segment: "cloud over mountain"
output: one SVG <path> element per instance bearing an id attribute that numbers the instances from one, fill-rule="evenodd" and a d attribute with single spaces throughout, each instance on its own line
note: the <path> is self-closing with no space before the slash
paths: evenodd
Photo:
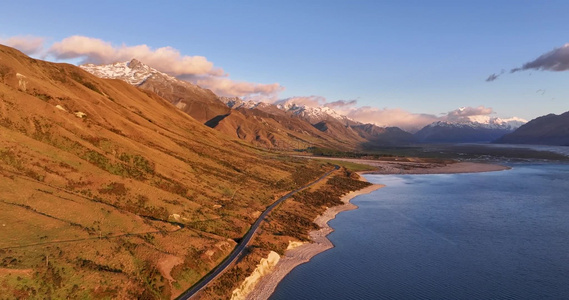
<path id="1" fill-rule="evenodd" d="M 25 36 L 16 36 L 5 39 L 0 39 L 0 43 L 17 49 L 28 55 L 33 55 L 38 54 L 43 51 L 45 39 L 41 37 L 32 36 L 30 35 Z"/>
<path id="2" fill-rule="evenodd" d="M 249 99 L 262 98 L 264 99 L 269 98 L 275 98 L 277 94 L 284 90 L 284 87 L 277 83 L 269 84 L 263 84 L 240 81 L 235 81 L 225 77 L 203 76 L 201 77 L 194 77 L 194 79 L 187 80 L 205 88 L 210 89 L 219 96 L 240 97 L 244 97 Z"/>
<path id="3" fill-rule="evenodd" d="M 209 61 L 203 56 L 191 56 L 183 55 L 177 50 L 171 47 L 164 47 L 153 49 L 146 45 L 127 46 L 125 45 L 116 46 L 100 39 L 82 36 L 71 36 L 53 44 L 48 50 L 48 53 L 52 55 L 57 59 L 73 59 L 77 58 L 82 59 L 82 63 L 107 64 L 122 61 L 126 61 L 135 58 L 161 71 L 175 76 L 184 75 L 209 75 L 220 76 L 224 75 L 224 71 L 220 68 L 214 67 L 213 63 Z"/>
<path id="4" fill-rule="evenodd" d="M 426 125 L 439 120 L 436 116 L 427 114 L 418 114 L 409 112 L 399 108 L 378 108 L 369 106 L 357 107 L 357 100 L 339 100 L 328 103 L 327 99 L 321 96 L 312 95 L 304 97 L 293 97 L 280 100 L 275 102 L 275 104 L 288 104 L 305 105 L 311 107 L 320 107 L 318 106 L 328 107 L 334 110 L 338 113 L 346 116 L 354 120 L 364 123 L 371 123 L 380 126 L 396 126 L 408 131 L 416 131 Z"/>
<path id="5" fill-rule="evenodd" d="M 81 64 L 89 63 L 98 64 L 107 64 L 124 61 L 129 61 L 134 58 L 162 72 L 199 85 L 210 90 L 221 96 L 253 98 L 265 98 L 276 99 L 279 93 L 283 91 L 284 87 L 277 83 L 266 84 L 241 81 L 230 79 L 223 69 L 216 66 L 204 56 L 191 56 L 181 54 L 179 50 L 168 46 L 155 49 L 143 44 L 134 46 L 118 45 L 97 38 L 75 35 L 54 43 L 47 49 L 44 38 L 31 36 L 17 36 L 6 39 L 0 40 L 1 43 L 14 47 L 29 55 L 37 54 L 48 55 L 57 60 L 79 59 Z"/>
<path id="6" fill-rule="evenodd" d="M 336 109 L 344 107 L 349 107 L 354 105 L 357 104 L 357 100 L 355 99 L 351 100 L 338 100 L 333 102 L 327 103 L 324 106 L 332 108 L 336 108 Z"/>
<path id="7" fill-rule="evenodd" d="M 325 97 L 319 96 L 311 95 L 313 96 L 308 96 L 292 97 L 279 100 L 273 103 L 276 105 L 281 104 L 281 105 L 290 104 L 295 104 L 299 106 L 317 107 L 322 106 L 326 106 L 327 101 Z"/>
<path id="8" fill-rule="evenodd" d="M 481 106 L 477 106 L 479 107 L 464 107 L 448 112 L 445 117 L 450 121 L 454 121 L 463 119 L 467 117 L 476 116 L 483 116 L 493 114 L 494 112 L 492 108 Z"/>
<path id="9" fill-rule="evenodd" d="M 237 97 L 258 101 L 269 101 L 278 104 L 291 103 L 313 107 L 328 107 L 352 119 L 365 123 L 371 123 L 381 126 L 396 126 L 409 131 L 416 131 L 424 126 L 436 121 L 467 119 L 472 116 L 487 116 L 493 113 L 492 109 L 481 106 L 474 108 L 470 107 L 454 110 L 442 116 L 437 116 L 430 114 L 413 113 L 399 108 L 380 108 L 369 106 L 358 106 L 357 99 L 345 100 L 339 100 L 328 102 L 326 98 L 317 95 L 298 97 L 292 97 L 276 101 L 279 95 L 285 88 L 278 83 L 266 84 L 233 80 L 228 75 L 222 68 L 216 66 L 204 56 L 190 56 L 181 54 L 179 50 L 171 47 L 152 48 L 146 45 L 129 46 L 125 45 L 115 45 L 104 40 L 90 37 L 75 35 L 54 43 L 50 47 L 46 47 L 44 38 L 32 36 L 17 36 L 0 40 L 0 42 L 14 47 L 28 54 L 36 54 L 49 55 L 57 60 L 78 59 L 83 63 L 105 64 L 123 61 L 128 61 L 135 58 L 156 69 L 211 90 L 218 95 L 222 96 Z M 562 47 L 545 54 L 533 61 L 525 64 L 520 70 L 529 68 L 560 71 L 569 69 L 569 43 Z M 486 81 L 493 81 L 505 72 L 497 74 L 491 74 Z"/>
<path id="10" fill-rule="evenodd" d="M 380 108 L 369 106 L 357 107 L 357 100 L 340 100 L 329 102 L 323 97 L 314 95 L 306 97 L 295 97 L 279 100 L 275 104 L 288 104 L 293 103 L 299 105 L 304 105 L 312 107 L 322 106 L 331 108 L 338 113 L 346 116 L 353 120 L 365 123 L 371 123 L 383 127 L 390 127 L 394 126 L 410 132 L 416 132 L 425 126 L 437 121 L 460 122 L 487 122 L 495 117 L 490 116 L 496 113 L 492 108 L 483 106 L 473 107 L 462 107 L 437 116 L 432 114 L 417 113 L 413 113 L 400 108 Z M 525 120 L 514 117 L 506 120 L 519 120 L 525 123 Z"/>
<path id="11" fill-rule="evenodd" d="M 347 116 L 355 120 L 365 123 L 371 123 L 380 126 L 394 126 L 399 127 L 407 131 L 414 132 L 427 125 L 438 120 L 438 119 L 435 115 L 412 113 L 399 108 L 379 108 L 367 106 L 355 108 L 347 112 Z"/>

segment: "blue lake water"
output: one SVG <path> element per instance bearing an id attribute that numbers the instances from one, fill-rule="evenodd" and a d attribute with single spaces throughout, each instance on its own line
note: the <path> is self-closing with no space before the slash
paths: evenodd
<path id="1" fill-rule="evenodd" d="M 368 181 L 388 185 L 370 194 L 357 197 L 353 201 L 360 209 L 341 213 L 329 224 L 336 230 L 327 237 L 335 244 L 335 248 L 315 256 L 310 262 L 297 267 L 281 282 L 270 299 L 542 299 L 569 299 L 569 165 L 541 164 L 516 164 L 512 170 L 488 173 L 445 175 L 366 175 Z"/>

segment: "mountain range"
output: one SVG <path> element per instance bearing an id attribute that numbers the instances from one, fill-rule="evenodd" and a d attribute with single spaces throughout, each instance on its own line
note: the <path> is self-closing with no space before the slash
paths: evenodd
<path id="1" fill-rule="evenodd" d="M 133 58 L 131 61 L 104 65 L 85 64 L 79 67 L 101 78 L 119 79 L 142 89 L 152 91 L 167 100 L 198 121 L 227 135 L 244 140 L 258 146 L 269 148 L 293 149 L 297 148 L 320 147 L 344 150 L 367 149 L 379 146 L 417 143 L 443 143 L 490 142 L 512 132 L 527 121 L 518 118 L 504 119 L 481 116 L 472 116 L 453 121 L 438 121 L 426 126 L 414 134 L 406 132 L 396 127 L 380 127 L 373 124 L 365 124 L 349 118 L 328 107 L 315 107 L 297 104 L 293 101 L 282 100 L 272 103 L 244 100 L 239 98 L 219 97 L 209 90 L 165 74 Z"/>
<path id="2" fill-rule="evenodd" d="M 229 113 L 230 109 L 220 101 L 216 95 L 209 90 L 201 88 L 188 82 L 184 81 L 168 75 L 146 65 L 135 59 L 128 62 L 117 63 L 97 66 L 92 64 L 82 65 L 81 68 L 100 78 L 119 79 L 144 90 L 149 90 L 166 99 L 174 105 L 191 116 L 199 122 L 203 123 L 220 115 L 224 115 Z"/>
<path id="3" fill-rule="evenodd" d="M 17 299 L 39 294 L 41 298 L 96 298 L 143 299 L 170 298 L 191 286 L 224 258 L 248 229 L 261 211 L 274 201 L 274 195 L 284 194 L 328 170 L 325 165 L 281 156 L 203 125 L 208 116 L 233 113 L 231 109 L 221 102 L 198 120 L 152 91 L 136 87 L 122 80 L 102 79 L 70 64 L 59 64 L 33 59 L 14 49 L 0 45 L 0 215 L 2 235 L 0 242 L 0 272 L 2 279 L 1 295 Z M 138 86 L 154 87 L 166 96 L 180 95 L 177 103 L 185 103 L 189 106 L 219 101 L 211 92 L 181 83 L 169 85 L 163 73 L 131 78 Z M 176 89 L 196 92 L 189 96 Z M 167 93 L 161 89 L 165 86 L 172 87 Z"/>
<path id="4" fill-rule="evenodd" d="M 435 143 L 471 143 L 490 142 L 496 140 L 504 135 L 512 132 L 520 126 L 524 122 L 518 119 L 514 120 L 504 120 L 497 118 L 474 121 L 469 120 L 456 122 L 441 121 L 435 122 L 424 127 L 414 134 L 416 142 Z"/>
<path id="5" fill-rule="evenodd" d="M 112 76 L 105 70 L 90 66 L 95 75 L 71 64 L 48 62 L 31 58 L 14 49 L 0 45 L 0 214 L 2 237 L 0 241 L 1 295 L 10 298 L 97 299 L 171 299 L 193 285 L 226 257 L 261 213 L 280 195 L 284 195 L 337 168 L 327 163 L 293 157 L 266 148 L 282 142 L 329 146 L 335 149 L 355 149 L 357 145 L 382 135 L 393 134 L 391 130 L 327 116 L 309 121 L 308 115 L 270 105 L 228 105 L 231 99 L 218 97 L 209 91 L 158 72 L 137 61 L 114 64 Z M 271 251 L 283 252 L 291 241 L 306 241 L 315 217 L 328 207 L 341 203 L 340 196 L 362 186 L 356 174 L 341 168 L 317 185 L 279 207 L 235 268 L 225 273 L 199 296 L 203 299 L 219 299 L 220 295 L 227 296 L 259 261 Z M 289 145 L 290 148 L 301 148 L 307 145 Z"/>
<path id="6" fill-rule="evenodd" d="M 396 127 L 382 127 L 358 122 L 325 107 L 309 107 L 290 102 L 266 103 L 217 96 L 208 90 L 158 71 L 136 60 L 103 66 L 59 64 L 33 59 L 14 49 L 0 45 L 0 212 L 2 238 L 0 242 L 0 272 L 3 281 L 0 290 L 8 298 L 25 298 L 40 295 L 44 298 L 149 298 L 172 298 L 191 286 L 223 260 L 260 214 L 275 198 L 299 187 L 333 169 L 329 164 L 287 156 L 273 149 L 303 149 L 313 146 L 342 150 L 362 149 L 386 145 L 413 143 L 417 137 Z M 235 287 L 235 281 L 272 249 L 285 250 L 289 241 L 301 241 L 307 238 L 298 228 L 312 226 L 312 220 L 331 203 L 321 201 L 336 187 L 323 182 L 320 190 L 303 191 L 301 200 L 286 202 L 263 230 L 272 233 L 251 247 L 248 264 L 226 273 L 226 279 L 208 291 L 209 299 L 216 299 L 216 291 Z M 549 115 L 531 121 L 502 138 L 501 142 L 567 144 L 569 113 Z M 490 130 L 513 130 L 518 120 L 491 120 L 429 124 L 430 132 L 452 128 Z M 340 196 L 347 191 L 357 175 L 341 169 L 330 180 L 343 188 L 335 192 Z"/>
<path id="7" fill-rule="evenodd" d="M 560 115 L 550 114 L 536 118 L 523 125 L 513 132 L 505 135 L 497 140 L 496 143 L 523 144 L 533 144 L 569 146 L 569 111 Z"/>
<path id="8" fill-rule="evenodd" d="M 87 64 L 79 67 L 101 78 L 119 79 L 137 87 L 154 92 L 199 121 L 210 127 L 236 138 L 242 139 L 257 145 L 272 148 L 304 148 L 312 146 L 349 150 L 354 150 L 365 145 L 378 144 L 409 143 L 413 140 L 412 135 L 398 128 L 385 128 L 370 124 L 364 124 L 350 119 L 326 107 L 313 107 L 287 102 L 276 104 L 243 100 L 239 98 L 218 97 L 210 91 L 185 81 L 169 76 L 134 59 L 128 62 L 100 65 Z"/>

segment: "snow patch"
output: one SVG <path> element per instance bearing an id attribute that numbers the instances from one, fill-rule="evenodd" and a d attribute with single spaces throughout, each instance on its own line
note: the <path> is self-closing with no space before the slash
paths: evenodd
<path id="1" fill-rule="evenodd" d="M 258 102 L 251 100 L 244 100 L 238 97 L 220 97 L 219 100 L 225 103 L 229 107 L 233 109 L 243 108 L 247 109 L 262 108 L 266 108 L 270 106 L 273 106 L 281 110 L 303 118 L 309 120 L 309 122 L 314 123 L 331 118 L 346 122 L 347 121 L 356 122 L 346 116 L 345 116 L 338 113 L 334 110 L 328 107 L 313 107 L 294 103 L 294 101 L 287 101 L 283 103 L 273 104 L 262 102 Z"/>
<path id="2" fill-rule="evenodd" d="M 328 107 L 313 107 L 305 105 L 300 105 L 293 102 L 295 101 L 287 101 L 276 105 L 278 109 L 292 113 L 294 115 L 307 119 L 312 123 L 316 123 L 325 119 L 330 118 L 336 119 L 344 122 L 348 121 L 355 122 L 355 121 L 345 116 L 338 113 L 334 110 Z"/>
<path id="3" fill-rule="evenodd" d="M 475 116 L 469 116 L 467 119 L 453 122 L 447 121 L 438 121 L 430 124 L 425 127 L 447 127 L 466 128 L 468 127 L 478 129 L 491 129 L 510 130 L 512 131 L 518 128 L 527 122 L 526 120 L 519 118 L 515 117 L 503 119 L 502 118 L 492 117 L 485 115 L 479 115 Z"/>
<path id="4" fill-rule="evenodd" d="M 256 108 L 260 106 L 268 105 L 268 104 L 261 102 L 256 102 L 252 100 L 249 100 L 245 101 L 238 97 L 219 97 L 219 100 L 226 104 L 229 107 L 233 109 L 242 108 L 251 109 Z"/>
<path id="5" fill-rule="evenodd" d="M 120 79 L 127 82 L 132 85 L 137 86 L 141 84 L 152 76 L 159 75 L 167 80 L 178 81 L 175 77 L 170 76 L 144 64 L 135 59 L 125 62 L 121 62 L 105 65 L 101 65 L 87 64 L 79 66 L 79 67 L 96 76 L 101 78 Z"/>

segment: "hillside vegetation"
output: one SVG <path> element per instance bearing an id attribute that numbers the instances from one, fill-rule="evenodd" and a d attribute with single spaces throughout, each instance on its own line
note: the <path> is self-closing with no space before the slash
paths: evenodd
<path id="1" fill-rule="evenodd" d="M 201 299 L 230 299 L 232 291 L 252 272 L 261 259 L 266 257 L 271 250 L 282 256 L 291 241 L 311 242 L 307 232 L 318 229 L 317 225 L 313 222 L 316 217 L 321 214 L 329 207 L 343 204 L 340 197 L 350 191 L 361 189 L 371 184 L 360 180 L 357 174 L 342 168 L 334 173 L 327 180 L 297 194 L 281 204 L 279 208 L 271 213 L 267 219 L 261 226 L 261 233 L 257 235 L 249 248 L 249 253 L 238 262 L 229 270 L 215 280 L 199 295 Z"/>
<path id="2" fill-rule="evenodd" d="M 332 167 L 313 162 L 285 157 L 257 148 L 205 126 L 152 92 L 141 90 L 119 80 L 100 79 L 72 65 L 50 63 L 30 58 L 11 48 L 0 45 L 0 298 L 44 299 L 49 298 L 168 298 L 192 285 L 228 254 L 259 213 L 279 195 L 319 176 Z"/>

